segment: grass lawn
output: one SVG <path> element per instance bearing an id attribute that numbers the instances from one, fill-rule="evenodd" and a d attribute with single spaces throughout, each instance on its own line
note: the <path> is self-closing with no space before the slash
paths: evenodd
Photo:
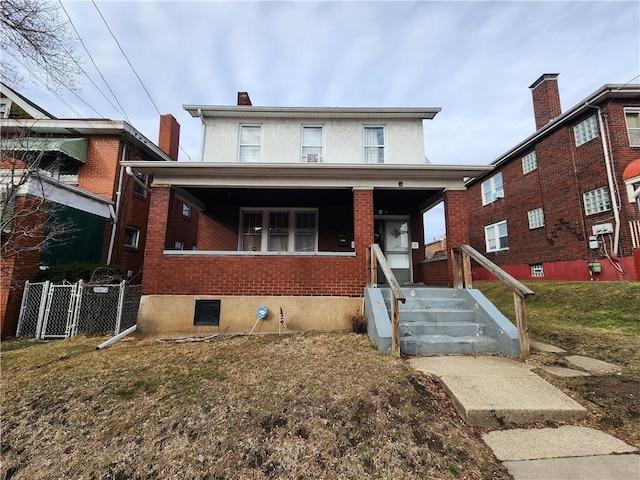
<path id="1" fill-rule="evenodd" d="M 153 479 L 370 478 L 505 479 L 510 477 L 479 438 L 479 430 L 468 428 L 456 413 L 443 389 L 434 381 L 412 371 L 405 362 L 378 353 L 365 335 L 336 333 L 220 338 L 208 343 L 170 343 L 128 338 L 100 352 L 94 349 L 102 339 L 81 337 L 49 343 L 22 341 L 2 342 L 2 478 L 23 479 L 81 478 L 86 479 Z"/>

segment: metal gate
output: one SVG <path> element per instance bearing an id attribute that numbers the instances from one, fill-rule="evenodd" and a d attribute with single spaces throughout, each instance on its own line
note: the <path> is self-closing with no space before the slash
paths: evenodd
<path id="1" fill-rule="evenodd" d="M 54 285 L 49 282 L 37 283 L 26 282 L 23 297 L 16 335 L 45 339 L 67 338 L 79 333 L 96 334 L 119 333 L 136 324 L 141 290 L 139 285 L 133 286 L 124 281 L 119 284 L 93 285 L 80 281 L 75 284 L 64 284 Z"/>

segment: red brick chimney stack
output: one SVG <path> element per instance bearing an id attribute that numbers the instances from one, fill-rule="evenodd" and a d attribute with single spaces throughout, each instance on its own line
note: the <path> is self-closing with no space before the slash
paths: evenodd
<path id="1" fill-rule="evenodd" d="M 178 154 L 180 135 L 180 125 L 172 114 L 166 114 L 160 116 L 159 136 L 158 145 L 160 149 L 176 161 L 178 160 Z"/>
<path id="2" fill-rule="evenodd" d="M 536 126 L 536 130 L 541 128 L 555 118 L 561 115 L 561 109 L 559 91 L 557 79 L 558 74 L 544 74 L 529 87 L 532 91 L 534 112 Z"/>
<path id="3" fill-rule="evenodd" d="M 252 106 L 252 102 L 251 101 L 248 93 L 246 92 L 238 92 L 237 97 L 237 105 L 240 106 Z"/>

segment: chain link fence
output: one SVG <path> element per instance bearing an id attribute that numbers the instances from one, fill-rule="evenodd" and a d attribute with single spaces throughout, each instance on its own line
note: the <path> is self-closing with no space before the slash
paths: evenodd
<path id="1" fill-rule="evenodd" d="M 16 335 L 44 339 L 67 338 L 80 333 L 101 335 L 110 333 L 117 334 L 136 324 L 141 291 L 140 285 L 129 285 L 125 280 L 118 284 L 97 285 L 80 281 L 74 284 L 53 284 L 49 282 L 35 283 L 26 282 L 23 297 Z"/>

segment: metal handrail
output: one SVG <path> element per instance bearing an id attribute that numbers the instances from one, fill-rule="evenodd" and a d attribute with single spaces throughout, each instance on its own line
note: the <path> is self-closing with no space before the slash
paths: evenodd
<path id="1" fill-rule="evenodd" d="M 383 253 L 378 244 L 372 244 L 367 249 L 367 267 L 368 271 L 367 280 L 367 286 L 370 287 L 377 284 L 377 273 L 379 265 L 388 283 L 391 290 L 391 310 L 392 316 L 391 320 L 392 326 L 392 354 L 398 358 L 400 354 L 399 312 L 399 302 L 405 303 L 406 299 L 396 278 L 386 260 Z"/>
<path id="2" fill-rule="evenodd" d="M 525 299 L 530 296 L 536 293 L 527 287 L 469 245 L 462 245 L 452 250 L 452 258 L 453 284 L 454 288 L 472 288 L 471 258 L 472 259 L 488 270 L 513 291 L 516 319 L 521 356 L 524 360 L 529 357 L 530 351 L 527 322 L 527 317 L 525 303 Z"/>

